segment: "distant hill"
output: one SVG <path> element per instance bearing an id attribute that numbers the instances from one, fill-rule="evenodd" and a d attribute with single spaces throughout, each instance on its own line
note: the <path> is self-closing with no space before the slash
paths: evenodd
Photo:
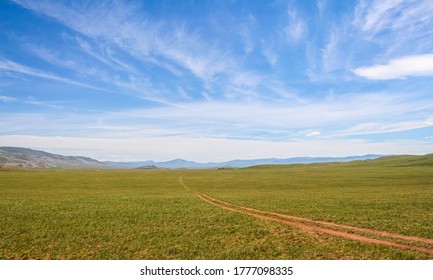
<path id="1" fill-rule="evenodd" d="M 158 162 L 150 160 L 144 161 L 122 162 L 107 161 L 103 162 L 108 165 L 113 167 L 128 168 L 139 168 L 145 166 L 154 166 L 160 168 L 168 168 L 172 169 L 185 168 L 191 168 L 189 169 L 198 168 L 211 168 L 220 166 L 224 163 L 200 163 L 192 161 L 189 161 L 181 159 L 175 159 L 170 161 Z"/>
<path id="2" fill-rule="evenodd" d="M 378 158 L 370 160 L 361 160 L 346 162 L 335 162 L 321 163 L 319 162 L 314 164 L 323 166 L 324 163 L 329 167 L 335 167 L 339 168 L 344 167 L 360 167 L 360 166 L 376 168 L 389 167 L 433 167 L 433 154 L 428 154 L 426 155 L 399 155 L 385 156 Z M 299 167 L 299 164 L 273 165 L 266 164 L 262 165 L 255 165 L 248 168 L 254 169 L 285 168 Z"/>
<path id="3" fill-rule="evenodd" d="M 25 148 L 9 147 L 0 147 L 0 165 L 4 167 L 40 168 L 103 168 L 108 166 L 94 159 L 88 157 L 74 156 L 66 156 L 44 152 L 45 151 L 34 150 Z"/>
<path id="4" fill-rule="evenodd" d="M 183 168 L 188 169 L 221 168 L 240 168 L 258 165 L 304 164 L 311 163 L 338 162 L 346 162 L 360 160 L 368 160 L 380 158 L 382 155 L 370 155 L 342 157 L 312 157 L 276 158 L 257 159 L 247 160 L 235 160 L 224 162 L 214 162 L 202 163 L 180 159 L 176 159 L 162 162 L 156 162 L 151 160 L 135 162 L 101 162 L 88 157 L 76 156 L 64 156 L 31 149 L 14 147 L 0 147 L 0 164 L 3 168 L 12 167 L 35 168 L 129 168 L 154 169 L 168 168 L 169 169 L 179 169 Z M 419 162 L 420 165 L 426 162 Z"/>
<path id="5" fill-rule="evenodd" d="M 150 170 L 154 170 L 163 169 L 154 165 L 144 165 L 146 166 L 141 166 L 135 169 Z"/>
<path id="6" fill-rule="evenodd" d="M 152 161 L 130 162 L 104 162 L 107 164 L 114 167 L 131 168 L 135 168 L 152 165 L 161 168 L 172 168 L 170 169 L 183 168 L 197 169 L 204 168 L 220 168 L 225 167 L 238 168 L 269 164 L 303 164 L 312 163 L 335 162 L 346 162 L 358 160 L 362 160 L 375 159 L 383 156 L 380 155 L 365 155 L 363 156 L 335 157 L 301 157 L 287 158 L 283 159 L 279 158 L 254 159 L 250 160 L 235 160 L 224 162 L 214 162 L 202 163 L 180 159 L 171 160 L 171 161 L 158 162 Z"/>
<path id="7" fill-rule="evenodd" d="M 432 166 L 433 168 L 433 154 L 429 154 L 425 155 L 404 155 L 390 156 L 379 158 L 373 161 L 372 160 L 372 164 L 380 165 L 397 166 Z"/>

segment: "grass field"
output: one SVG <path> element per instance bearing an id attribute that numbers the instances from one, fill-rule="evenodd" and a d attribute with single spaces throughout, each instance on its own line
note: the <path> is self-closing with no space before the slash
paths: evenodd
<path id="1" fill-rule="evenodd" d="M 158 170 L 154 171 L 132 170 L 0 170 L 0 259 L 433 259 L 433 244 L 415 241 L 398 241 L 398 243 L 428 250 L 424 251 L 356 240 L 275 221 L 269 220 L 254 216 L 243 213 L 243 206 L 265 211 L 383 232 L 427 239 L 433 239 L 433 156 L 413 157 L 388 157 L 364 162 L 300 165 L 260 166 L 242 169 L 198 170 Z M 367 238 L 377 238 L 386 242 L 397 242 L 394 236 L 378 236 L 372 233 L 326 226 L 348 234 L 356 233 Z M 197 192 L 230 204 L 209 203 L 199 198 Z M 311 225 L 315 222 L 304 222 Z"/>

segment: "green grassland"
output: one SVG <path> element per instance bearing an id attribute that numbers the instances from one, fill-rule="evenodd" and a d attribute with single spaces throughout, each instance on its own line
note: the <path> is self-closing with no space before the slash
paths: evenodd
<path id="1" fill-rule="evenodd" d="M 199 199 L 194 193 L 201 192 L 226 201 L 263 210 L 349 225 L 426 238 L 433 238 L 433 156 L 400 156 L 360 162 L 299 165 L 262 166 L 240 169 L 200 170 L 19 170 L 0 170 L 0 259 L 433 259 L 432 255 L 417 251 L 361 242 L 263 220 L 218 208 Z M 180 175 L 192 191 L 187 191 L 178 182 Z"/>

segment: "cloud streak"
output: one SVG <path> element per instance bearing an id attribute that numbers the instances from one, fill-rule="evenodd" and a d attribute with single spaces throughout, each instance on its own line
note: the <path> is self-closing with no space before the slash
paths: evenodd
<path id="1" fill-rule="evenodd" d="M 55 132 L 61 135 L 68 135 L 78 137 L 90 136 L 95 137 L 158 137 L 171 135 L 194 138 L 209 137 L 239 139 L 265 139 L 269 141 L 286 141 L 292 139 L 305 139 L 309 137 L 333 138 L 411 130 L 431 126 L 433 102 L 428 103 L 424 102 L 411 101 L 402 95 L 395 95 L 391 98 L 382 94 L 371 94 L 367 96 L 359 96 L 354 94 L 324 102 L 310 101 L 302 105 L 250 103 L 214 102 L 188 103 L 179 103 L 174 107 L 163 107 L 129 110 L 79 112 L 74 109 L 46 102 L 26 101 L 30 105 L 39 106 L 43 104 L 55 111 L 35 114 L 34 118 L 27 114 L 28 122 L 15 124 L 13 129 L 17 133 L 24 133 L 31 128 L 35 133 L 44 134 L 47 126 L 52 128 L 49 133 Z M 3 119 L 12 121 L 18 115 L 3 113 Z M 67 117 L 54 117 L 60 112 L 68 112 Z M 0 132 L 4 134 L 7 129 L 3 128 Z"/>
<path id="2" fill-rule="evenodd" d="M 153 58 L 160 56 L 164 57 L 169 64 L 173 63 L 188 70 L 197 77 L 205 81 L 210 81 L 214 75 L 222 72 L 233 64 L 227 54 L 217 48 L 202 41 L 198 35 L 187 31 L 184 25 L 171 26 L 165 23 L 152 21 L 147 17 L 138 14 L 139 6 L 124 3 L 120 1 L 112 2 L 94 2 L 78 7 L 68 7 L 61 4 L 49 1 L 18 1 L 14 1 L 27 8 L 55 19 L 76 31 L 93 39 L 102 39 L 120 48 L 125 52 L 145 62 L 156 63 L 160 66 L 166 66 Z M 206 50 L 205 55 L 202 50 Z"/>
<path id="3" fill-rule="evenodd" d="M 13 1 L 26 8 L 54 19 L 87 38 L 87 41 L 78 36 L 73 40 L 82 51 L 94 59 L 110 67 L 115 73 L 101 72 L 97 66 L 73 65 L 74 58 L 55 58 L 52 52 L 42 52 L 43 48 L 33 50 L 43 59 L 66 67 L 71 70 L 75 67 L 77 73 L 93 75 L 96 79 L 113 83 L 121 89 L 126 88 L 136 93 L 155 92 L 155 95 L 144 94 L 146 98 L 158 100 L 172 99 L 174 93 L 178 93 L 177 98 L 183 98 L 185 91 L 177 91 L 185 82 L 196 84 L 195 94 L 209 100 L 225 98 L 240 100 L 259 97 L 260 99 L 273 98 L 273 91 L 268 91 L 266 95 L 256 93 L 259 86 L 265 86 L 266 79 L 271 75 L 266 71 L 252 71 L 247 68 L 242 58 L 235 56 L 236 52 L 229 43 L 218 39 L 209 41 L 200 29 L 189 27 L 186 23 L 179 20 L 168 22 L 155 19 L 143 12 L 141 6 L 120 1 L 92 2 L 79 6 L 69 5 L 43 0 L 38 2 L 22 0 Z M 240 25 L 240 34 L 244 41 L 244 51 L 249 54 L 254 48 L 253 30 L 258 24 L 254 16 L 248 16 L 245 22 Z M 305 24 L 296 11 L 288 11 L 290 38 L 297 41 L 304 36 Z M 165 90 L 154 82 L 158 77 L 149 70 L 159 70 L 163 69 L 172 75 L 166 75 Z M 271 64 L 276 64 L 277 54 L 268 48 L 263 52 Z M 114 52 L 134 60 L 133 64 L 112 57 Z M 96 52 L 88 41 L 97 42 L 105 51 Z M 127 77 L 118 74 L 118 66 L 126 70 Z"/>
<path id="4" fill-rule="evenodd" d="M 41 78 L 69 84 L 82 87 L 96 90 L 101 91 L 106 91 L 105 89 L 94 86 L 80 82 L 65 78 L 61 77 L 51 73 L 38 70 L 15 62 L 10 60 L 0 58 L 0 73 L 7 74 L 10 72 Z"/>
<path id="5" fill-rule="evenodd" d="M 17 101 L 17 99 L 9 96 L 6 96 L 0 95 L 0 101 L 5 103 L 9 103 Z"/>
<path id="6" fill-rule="evenodd" d="M 285 31 L 288 36 L 289 40 L 294 43 L 298 43 L 301 39 L 305 37 L 306 31 L 306 24 L 305 22 L 299 14 L 299 13 L 293 5 L 290 5 L 288 8 L 287 15 L 288 19 L 288 23 Z"/>

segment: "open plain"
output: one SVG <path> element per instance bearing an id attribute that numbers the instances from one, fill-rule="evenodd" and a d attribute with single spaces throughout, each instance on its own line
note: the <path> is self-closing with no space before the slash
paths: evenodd
<path id="1" fill-rule="evenodd" d="M 0 174 L 0 259 L 433 259 L 433 156 L 387 157 L 375 160 L 335 163 L 299 165 L 274 165 L 235 169 L 228 168 L 205 170 L 117 170 L 1 169 Z"/>

